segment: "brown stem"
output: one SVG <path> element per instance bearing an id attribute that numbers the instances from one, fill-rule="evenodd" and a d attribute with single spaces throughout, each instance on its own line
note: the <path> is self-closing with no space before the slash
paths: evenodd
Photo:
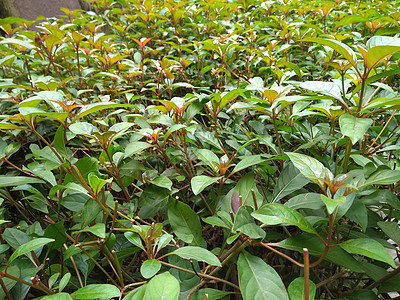
<path id="1" fill-rule="evenodd" d="M 368 73 L 363 75 L 361 78 L 362 82 L 361 83 L 361 88 L 360 92 L 359 101 L 357 109 L 357 114 L 358 116 L 361 110 L 362 106 L 362 105 L 364 94 L 366 79 L 368 75 L 369 71 Z"/>
<path id="2" fill-rule="evenodd" d="M 7 300 L 12 300 L 12 297 L 7 288 L 2 279 L 0 277 L 0 284 L 6 296 Z"/>
<path id="3" fill-rule="evenodd" d="M 344 269 L 344 270 L 338 273 L 337 273 L 330 277 L 318 283 L 316 286 L 317 289 L 333 281 L 338 278 L 340 278 L 348 272 L 349 272 L 349 269 Z"/>
<path id="4" fill-rule="evenodd" d="M 304 298 L 305 300 L 309 300 L 309 278 L 310 274 L 309 257 L 309 252 L 307 248 L 303 248 L 304 267 Z"/>
<path id="5" fill-rule="evenodd" d="M 22 284 L 27 285 L 31 287 L 41 291 L 47 294 L 48 295 L 54 294 L 55 293 L 46 287 L 40 286 L 39 286 L 14 276 L 5 272 L 0 271 L 0 277 L 6 277 L 10 279 L 18 282 Z"/>
<path id="6" fill-rule="evenodd" d="M 222 282 L 233 287 L 234 288 L 239 290 L 240 289 L 239 286 L 236 285 L 230 282 L 220 278 L 210 275 L 199 272 L 198 271 L 196 275 L 196 272 L 171 264 L 161 261 L 160 262 L 161 264 L 166 266 L 167 267 L 174 268 L 178 270 L 192 274 L 206 279 L 213 280 L 217 281 Z"/>
<path id="7" fill-rule="evenodd" d="M 268 243 L 262 243 L 258 244 L 260 245 L 279 255 L 285 258 L 293 263 L 298 266 L 302 268 L 304 267 L 304 264 L 300 263 L 294 259 L 283 253 L 267 244 Z"/>
<path id="8" fill-rule="evenodd" d="M 379 285 L 396 275 L 400 273 L 400 267 L 398 267 L 398 268 L 381 278 L 373 283 L 366 287 L 366 289 L 372 289 L 379 286 Z"/>
<path id="9" fill-rule="evenodd" d="M 310 263 L 310 268 L 312 268 L 318 265 L 323 261 L 328 253 L 328 252 L 331 247 L 331 241 L 333 228 L 335 216 L 336 216 L 336 212 L 334 217 L 334 214 L 331 214 L 329 219 L 328 236 L 328 240 L 325 245 L 325 248 L 322 254 L 318 260 L 311 264 Z"/>

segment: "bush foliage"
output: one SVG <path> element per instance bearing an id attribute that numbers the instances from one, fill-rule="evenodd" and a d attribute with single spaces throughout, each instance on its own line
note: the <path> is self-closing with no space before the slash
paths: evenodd
<path id="1" fill-rule="evenodd" d="M 399 132 L 400 15 L 397 1 L 263 1 L 257 0 L 225 1 L 90 0 L 94 11 L 64 10 L 62 18 L 41 19 L 36 31 L 29 30 L 33 22 L 13 17 L 0 20 L 4 36 L 0 40 L 0 214 L 1 236 L 0 298 L 11 299 L 215 299 L 377 299 L 399 290 L 400 271 L 397 254 L 400 243 L 399 158 L 400 151 Z"/>

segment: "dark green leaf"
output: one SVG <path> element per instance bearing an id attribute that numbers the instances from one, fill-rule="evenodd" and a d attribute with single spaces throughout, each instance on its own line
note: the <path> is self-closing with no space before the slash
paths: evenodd
<path id="1" fill-rule="evenodd" d="M 273 202 L 277 202 L 284 197 L 300 189 L 310 181 L 304 176 L 300 173 L 298 169 L 294 167 L 295 166 L 291 163 L 284 168 L 279 177 L 274 189 L 273 194 Z"/>
<path id="2" fill-rule="evenodd" d="M 56 241 L 50 245 L 50 249 L 55 249 L 61 247 L 67 240 L 67 238 L 65 234 L 64 221 L 59 221 L 61 222 L 54 223 L 47 226 L 44 232 L 44 237 L 53 239 Z"/>
<path id="3" fill-rule="evenodd" d="M 175 235 L 184 242 L 201 247 L 205 246 L 205 242 L 202 236 L 202 227 L 198 216 L 187 204 L 171 199 L 168 206 L 168 218 Z"/>
<path id="4" fill-rule="evenodd" d="M 399 247 L 400 244 L 400 230 L 399 226 L 397 222 L 384 222 L 382 221 L 377 223 L 378 225 L 388 237 L 394 241 Z"/>

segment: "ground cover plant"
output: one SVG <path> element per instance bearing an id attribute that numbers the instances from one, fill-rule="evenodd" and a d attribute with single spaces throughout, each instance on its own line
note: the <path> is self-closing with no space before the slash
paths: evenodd
<path id="1" fill-rule="evenodd" d="M 31 21 L 11 17 L 0 21 L 3 36 L 0 40 L 0 243 L 0 298 L 13 299 L 380 299 L 395 297 L 400 288 L 398 249 L 400 244 L 399 157 L 400 151 L 399 132 L 400 15 L 397 1 L 223 1 L 91 0 L 92 12 L 62 10 L 60 16 L 37 23 L 38 32 L 30 30 Z"/>

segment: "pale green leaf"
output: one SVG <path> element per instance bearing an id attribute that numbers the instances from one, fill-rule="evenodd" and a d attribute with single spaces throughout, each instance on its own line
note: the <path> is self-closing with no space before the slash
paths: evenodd
<path id="1" fill-rule="evenodd" d="M 45 182 L 37 178 L 32 177 L 20 176 L 14 176 L 0 175 L 0 188 L 5 187 L 13 186 L 17 186 L 25 184 L 39 183 L 43 183 Z"/>
<path id="2" fill-rule="evenodd" d="M 392 258 L 384 247 L 380 243 L 373 239 L 367 238 L 361 238 L 357 239 L 353 239 L 343 242 L 339 244 L 341 248 L 350 253 L 353 254 L 363 255 L 368 257 L 374 259 L 384 262 L 394 267 L 395 264 Z"/>
<path id="3" fill-rule="evenodd" d="M 254 218 L 260 221 L 265 225 L 289 225 L 296 226 L 302 230 L 306 232 L 312 233 L 316 233 L 315 229 L 312 226 L 300 213 L 282 204 L 278 203 L 272 203 L 263 206 L 258 210 L 251 214 Z"/>
<path id="4" fill-rule="evenodd" d="M 346 201 L 346 197 L 344 196 L 342 196 L 336 199 L 332 199 L 322 194 L 321 193 L 321 198 L 325 205 L 329 214 L 332 214 L 336 208 L 340 205 L 345 203 Z"/>
<path id="5" fill-rule="evenodd" d="M 84 229 L 79 231 L 75 231 L 74 234 L 76 234 L 84 232 L 89 232 L 101 238 L 105 238 L 106 237 L 106 233 L 105 224 L 103 223 L 98 223 L 94 225 L 93 226 L 84 228 Z"/>
<path id="6" fill-rule="evenodd" d="M 218 181 L 221 177 L 211 177 L 203 175 L 198 175 L 200 176 L 196 176 L 191 179 L 191 184 L 192 190 L 195 195 L 197 195 L 207 187 L 212 184 Z"/>
<path id="7" fill-rule="evenodd" d="M 54 241 L 56 241 L 54 239 L 44 238 L 37 238 L 30 241 L 29 241 L 22 245 L 18 247 L 15 251 L 10 257 L 8 261 L 8 265 L 9 264 L 14 261 L 18 257 L 31 252 L 32 251 L 45 245 Z"/>
<path id="8" fill-rule="evenodd" d="M 235 167 L 232 172 L 232 174 L 239 171 L 258 164 L 265 162 L 267 159 L 264 158 L 260 155 L 250 155 L 245 157 L 235 166 Z"/>
<path id="9" fill-rule="evenodd" d="M 145 293 L 143 300 L 178 300 L 179 298 L 180 286 L 178 280 L 168 272 L 166 272 L 153 277 L 147 285 Z"/>
<path id="10" fill-rule="evenodd" d="M 157 260 L 153 259 L 149 259 L 145 261 L 144 261 L 142 265 L 141 264 L 140 272 L 144 278 L 148 279 L 149 278 L 153 277 L 159 271 L 161 267 L 161 263 Z"/>
<path id="11" fill-rule="evenodd" d="M 353 145 L 359 141 L 363 139 L 364 135 L 372 124 L 373 120 L 372 119 L 364 118 L 358 118 L 354 116 L 347 113 L 344 114 L 339 117 L 339 122 L 341 133 L 345 136 L 349 137 L 352 142 Z"/>
<path id="12" fill-rule="evenodd" d="M 239 286 L 244 300 L 288 300 L 289 298 L 284 285 L 281 279 L 275 270 L 264 262 L 261 258 L 251 255 L 247 252 L 243 251 L 239 256 L 237 264 L 239 280 Z"/>
<path id="13" fill-rule="evenodd" d="M 185 246 L 187 247 L 182 247 L 170 253 L 171 254 L 177 255 L 182 258 L 187 259 L 191 259 L 205 262 L 211 265 L 217 266 L 221 266 L 221 264 L 218 258 L 212 253 L 208 250 L 204 248 L 193 246 Z"/>
<path id="14" fill-rule="evenodd" d="M 326 168 L 325 168 L 323 164 L 316 159 L 303 154 L 290 152 L 286 152 L 289 158 L 296 168 L 306 177 L 312 181 L 317 183 L 320 179 L 324 179 L 331 172 Z"/>
<path id="15" fill-rule="evenodd" d="M 91 284 L 79 289 L 70 295 L 75 299 L 89 299 L 106 298 L 119 297 L 121 293 L 119 289 L 115 286 L 110 284 Z"/>
<path id="16" fill-rule="evenodd" d="M 291 300 L 305 300 L 304 285 L 304 277 L 298 277 L 292 281 L 288 287 L 288 292 Z M 316 285 L 313 281 L 309 280 L 309 299 L 312 300 L 315 298 L 316 289 Z"/>
<path id="17" fill-rule="evenodd" d="M 132 155 L 137 154 L 143 151 L 148 148 L 152 147 L 154 146 L 146 142 L 136 141 L 135 141 L 128 144 L 125 149 L 125 153 L 124 157 L 126 158 Z"/>
<path id="18" fill-rule="evenodd" d="M 357 68 L 357 58 L 355 53 L 350 47 L 343 43 L 339 41 L 331 39 L 315 38 L 309 38 L 301 40 L 304 41 L 312 42 L 327 46 L 331 48 L 340 54 L 347 60 L 348 60 L 350 64 L 356 68 Z"/>

